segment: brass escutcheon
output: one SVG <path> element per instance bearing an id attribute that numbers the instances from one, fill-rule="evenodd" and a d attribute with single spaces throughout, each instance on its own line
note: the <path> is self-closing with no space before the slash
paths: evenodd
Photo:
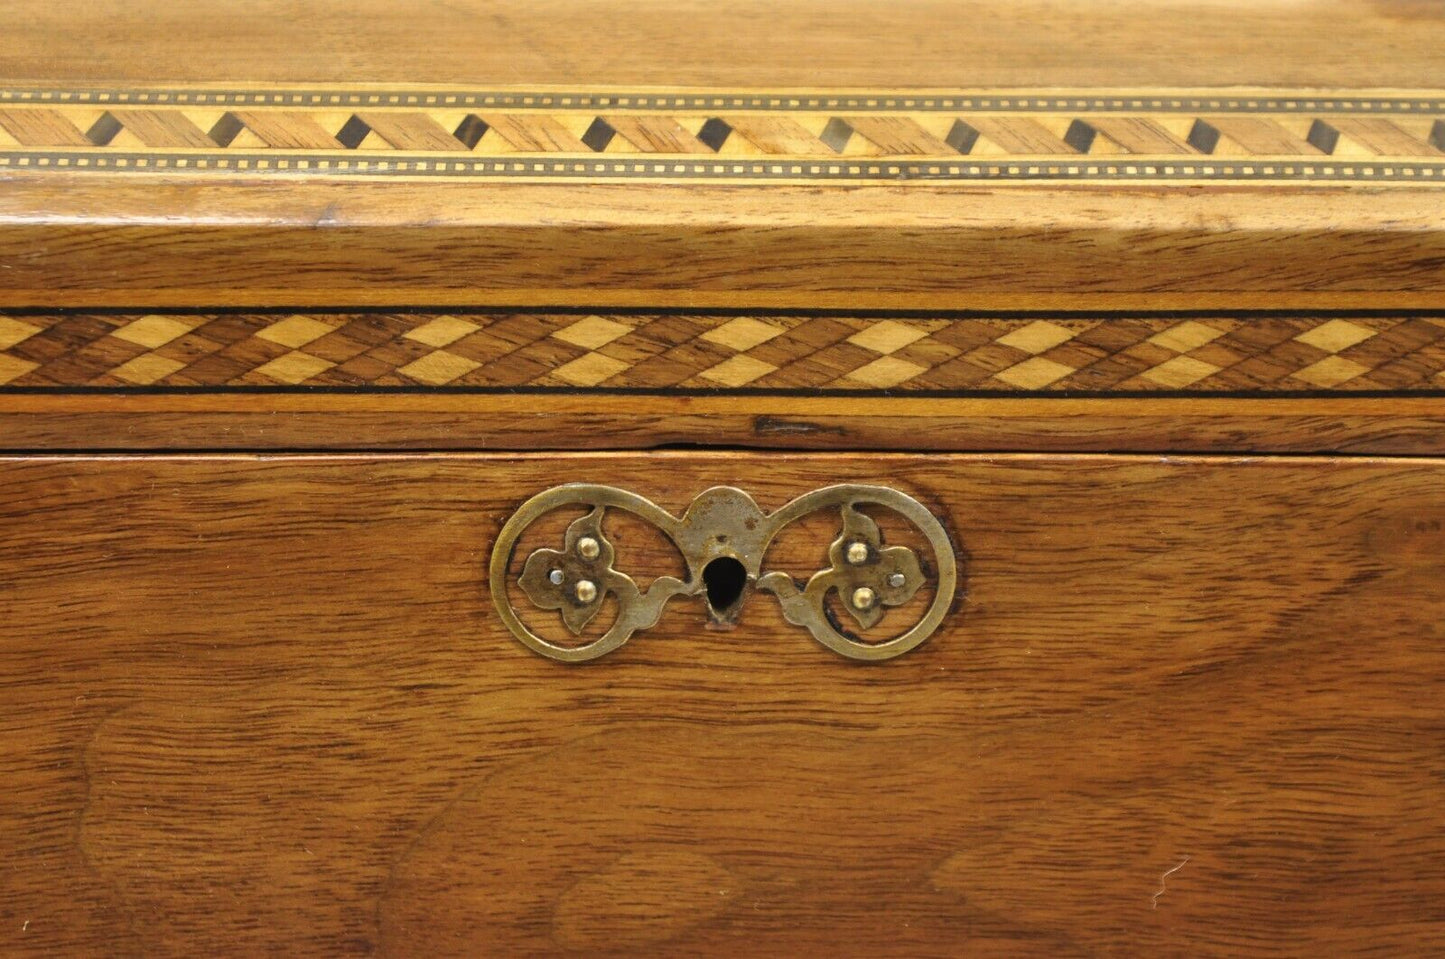
<path id="1" fill-rule="evenodd" d="M 748 493 L 733 487 L 717 486 L 698 494 L 680 519 L 635 493 L 605 485 L 571 484 L 551 488 L 527 500 L 504 525 L 491 553 L 490 591 L 499 616 L 517 639 L 538 654 L 567 663 L 590 661 L 620 648 L 635 632 L 655 626 L 665 605 L 676 596 L 705 598 L 714 621 L 733 620 L 751 590 L 769 591 L 778 598 L 786 621 L 804 628 L 821 644 L 846 658 L 874 662 L 890 659 L 918 647 L 939 627 L 953 600 L 958 578 L 955 550 L 941 522 L 916 499 L 888 487 L 853 484 L 834 485 L 800 496 L 772 514 L 765 514 Z M 608 594 L 616 598 L 619 613 L 601 637 L 576 647 L 549 642 L 524 624 L 509 600 L 507 578 L 518 540 L 531 524 L 559 508 L 586 506 L 590 510 L 568 526 L 561 549 L 537 549 L 526 559 L 517 584 L 536 608 L 558 611 L 567 629 L 578 636 L 599 613 Z M 919 621 L 899 636 L 869 643 L 843 630 L 827 606 L 832 594 L 862 630 L 871 629 L 893 608 L 907 604 L 929 580 L 924 565 L 911 547 L 886 545 L 878 524 L 859 507 L 879 507 L 900 515 L 923 534 L 933 555 L 934 598 Z M 618 552 L 602 528 L 607 510 L 623 510 L 653 525 L 678 548 L 687 566 L 687 581 L 671 576 L 658 577 L 645 591 L 615 566 Z M 841 529 L 827 549 L 828 565 L 800 586 L 788 573 L 760 568 L 769 546 L 783 528 L 809 514 L 838 508 Z M 719 606 L 708 568 L 717 562 L 744 580 L 729 602 Z"/>

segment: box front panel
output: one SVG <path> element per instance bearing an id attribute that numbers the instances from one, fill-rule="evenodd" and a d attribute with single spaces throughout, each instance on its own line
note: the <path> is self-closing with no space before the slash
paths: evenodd
<path id="1" fill-rule="evenodd" d="M 709 954 L 956 955 L 963 951 L 1050 955 L 1158 947 L 1212 953 L 1428 948 L 1443 943 L 1441 813 L 1445 463 L 1397 460 L 657 453 L 576 455 L 19 457 L 0 464 L 6 622 L 0 669 L 4 692 L 0 906 L 22 949 L 189 955 L 204 951 L 426 954 Z M 621 580 L 602 579 L 597 614 L 572 633 L 563 601 L 578 594 L 569 528 L 593 512 L 576 497 L 540 514 L 487 572 L 505 525 L 533 496 L 569 482 L 605 486 L 656 508 L 603 510 L 596 561 L 648 593 L 669 577 L 685 583 L 698 550 L 751 551 L 712 534 L 767 526 L 795 500 L 844 483 L 904 496 L 858 507 L 877 527 L 851 526 L 837 501 L 780 526 L 757 567 L 799 586 L 848 561 L 849 536 L 873 537 L 859 561 L 911 550 L 910 586 L 878 621 L 866 629 L 847 607 L 857 587 L 827 596 L 827 623 L 848 637 L 889 636 L 931 610 L 948 565 L 956 572 L 937 630 L 918 647 L 881 662 L 859 662 L 817 641 L 755 577 L 674 596 L 624 644 L 585 663 L 557 663 L 520 643 L 494 597 L 544 637 L 576 647 L 623 616 Z M 746 492 L 757 514 L 695 507 L 720 483 Z M 919 530 L 930 516 L 947 538 L 943 556 Z M 921 503 L 911 520 L 888 506 Z"/>

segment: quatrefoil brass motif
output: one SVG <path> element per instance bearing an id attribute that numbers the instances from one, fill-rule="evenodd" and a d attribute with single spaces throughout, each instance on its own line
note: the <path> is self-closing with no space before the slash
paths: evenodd
<path id="1" fill-rule="evenodd" d="M 590 661 L 618 649 L 637 632 L 655 626 L 667 602 L 678 597 L 704 597 L 715 621 L 731 622 L 752 590 L 774 593 L 788 622 L 806 629 L 822 645 L 846 657 L 866 661 L 888 660 L 918 647 L 939 627 L 953 600 L 958 578 L 955 550 L 941 522 L 917 500 L 889 487 L 849 484 L 831 486 L 800 496 L 773 514 L 765 514 L 748 493 L 733 487 L 713 487 L 698 495 L 679 519 L 641 496 L 611 486 L 569 483 L 537 494 L 521 506 L 502 528 L 490 558 L 490 590 L 499 616 L 518 640 L 538 654 L 568 663 Z M 601 611 L 609 595 L 616 600 L 618 612 L 610 627 L 598 638 L 576 646 L 556 643 L 539 636 L 520 619 L 508 596 L 508 576 L 520 536 L 544 515 L 569 507 L 585 507 L 589 511 L 568 526 L 561 549 L 536 549 L 525 560 L 518 584 L 530 603 L 544 611 L 557 611 L 569 632 L 579 636 Z M 617 568 L 619 553 L 602 528 L 607 510 L 625 511 L 656 527 L 679 550 L 687 565 L 687 578 L 660 576 L 643 591 L 634 579 Z M 839 512 L 840 530 L 825 552 L 829 565 L 800 585 L 789 573 L 762 569 L 767 550 L 784 527 L 810 514 L 833 509 Z M 871 629 L 912 599 L 932 577 L 935 594 L 920 620 L 894 637 L 872 643 L 852 634 L 832 609 L 840 605 L 862 631 Z M 863 506 L 894 512 L 922 532 L 933 557 L 928 568 L 911 547 L 886 544 L 879 526 Z M 724 567 L 739 578 L 726 603 L 717 605 L 716 571 Z"/>

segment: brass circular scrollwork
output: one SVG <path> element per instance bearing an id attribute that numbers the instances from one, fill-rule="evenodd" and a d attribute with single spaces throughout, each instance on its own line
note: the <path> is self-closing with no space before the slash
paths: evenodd
<path id="1" fill-rule="evenodd" d="M 804 628 L 822 645 L 845 657 L 866 662 L 891 659 L 917 647 L 936 631 L 951 606 L 959 580 L 954 548 L 940 521 L 916 499 L 888 487 L 853 484 L 833 485 L 798 497 L 773 514 L 764 514 L 747 492 L 731 487 L 715 487 L 700 494 L 679 519 L 641 496 L 611 486 L 569 483 L 540 493 L 524 503 L 502 528 L 490 558 L 490 590 L 497 610 L 508 629 L 530 650 L 558 661 L 574 663 L 596 659 L 620 647 L 638 631 L 653 627 L 671 598 L 706 595 L 705 570 L 719 558 L 740 564 L 747 582 L 778 597 L 786 621 Z M 518 540 L 531 525 L 549 513 L 568 507 L 585 507 L 589 511 L 568 526 L 561 549 L 537 549 L 527 557 L 517 584 L 536 608 L 559 613 L 568 631 L 580 636 L 610 595 L 617 601 L 618 615 L 602 636 L 575 646 L 548 641 L 525 624 L 508 599 L 508 577 Z M 659 577 L 645 590 L 615 566 L 618 554 L 602 527 L 607 510 L 625 511 L 652 525 L 677 547 L 687 563 L 687 578 Z M 896 513 L 922 533 L 933 556 L 934 595 L 921 619 L 902 634 L 880 642 L 866 642 L 840 627 L 828 606 L 835 602 L 863 631 L 875 627 L 890 609 L 907 605 L 927 583 L 925 568 L 911 547 L 887 544 L 878 525 L 862 508 L 877 507 Z M 837 508 L 842 529 L 826 550 L 829 564 L 800 587 L 788 573 L 761 569 L 768 548 L 782 530 L 807 515 Z"/>

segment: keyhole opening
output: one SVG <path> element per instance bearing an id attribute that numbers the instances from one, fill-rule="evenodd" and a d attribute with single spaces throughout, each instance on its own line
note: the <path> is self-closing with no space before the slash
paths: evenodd
<path id="1" fill-rule="evenodd" d="M 715 616 L 729 618 L 742 597 L 747 584 L 747 572 L 742 563 L 734 558 L 725 556 L 714 559 L 703 568 L 702 576 L 709 605 Z"/>

